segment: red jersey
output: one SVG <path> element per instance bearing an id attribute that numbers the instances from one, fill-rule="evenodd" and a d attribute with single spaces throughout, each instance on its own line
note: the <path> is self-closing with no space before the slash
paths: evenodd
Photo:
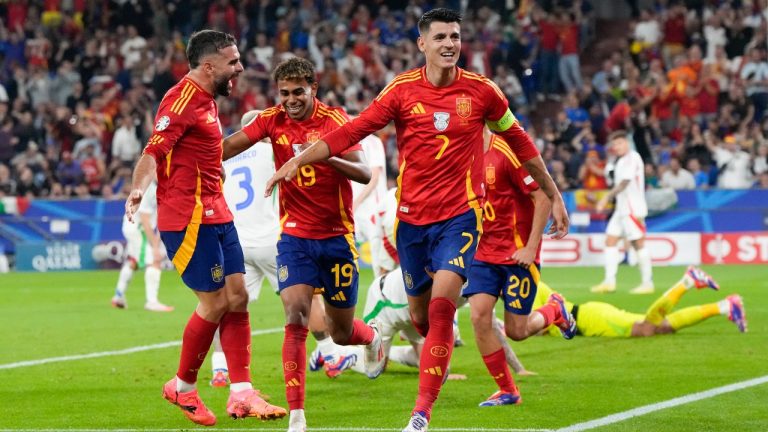
<path id="1" fill-rule="evenodd" d="M 503 118 L 512 118 L 504 133 L 520 160 L 526 161 L 538 155 L 536 147 L 508 110 L 508 103 L 505 96 L 494 83 L 485 77 L 457 68 L 456 78 L 451 84 L 443 87 L 435 87 L 426 79 L 426 67 L 421 67 L 402 74 L 395 78 L 357 118 L 323 138 L 329 146 L 332 155 L 382 128 L 393 120 L 396 128 L 400 171 L 398 178 L 398 219 L 414 225 L 425 225 L 446 220 L 466 212 L 471 208 L 479 208 L 478 197 L 482 197 L 483 124 L 487 121 L 496 121 Z"/>
<path id="2" fill-rule="evenodd" d="M 560 41 L 560 51 L 561 55 L 571 55 L 579 53 L 579 41 L 580 29 L 578 24 L 573 24 L 562 26 L 559 31 Z"/>
<path id="3" fill-rule="evenodd" d="M 218 108 L 212 95 L 187 76 L 165 93 L 156 115 L 154 131 L 143 153 L 153 157 L 157 164 L 158 229 L 162 231 L 181 231 L 191 223 L 214 224 L 230 222 L 233 218 L 222 192 L 221 168 L 223 135 L 218 116 Z"/>
<path id="4" fill-rule="evenodd" d="M 486 193 L 484 207 L 483 234 L 480 239 L 474 259 L 493 264 L 514 264 L 508 258 L 517 250 L 523 248 L 527 242 L 532 228 L 534 212 L 534 206 L 529 194 L 540 187 L 528 173 L 503 139 L 493 134 L 489 150 L 485 153 L 484 166 Z M 540 244 L 534 262 L 539 263 Z"/>
<path id="5" fill-rule="evenodd" d="M 354 233 L 352 210 L 353 197 L 350 180 L 326 162 L 321 162 L 301 167 L 292 181 L 279 183 L 279 207 L 282 232 L 298 237 L 310 239 L 321 239 Z M 288 116 L 281 104 L 265 110 L 242 130 L 253 143 L 267 137 L 271 139 L 275 160 L 275 164 L 278 169 L 298 152 L 298 148 L 304 143 L 317 141 L 322 136 L 348 122 L 347 114 L 340 108 L 328 106 L 314 98 L 314 108 L 310 117 L 302 121 L 295 121 Z M 362 150 L 359 144 L 351 147 L 347 152 Z"/>

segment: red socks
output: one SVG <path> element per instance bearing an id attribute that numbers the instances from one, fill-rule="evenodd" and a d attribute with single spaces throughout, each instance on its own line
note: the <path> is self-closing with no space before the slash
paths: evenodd
<path id="1" fill-rule="evenodd" d="M 559 318 L 560 318 L 560 309 L 558 305 L 550 303 L 548 303 L 535 310 L 538 312 L 544 317 L 545 323 L 543 328 L 547 328 Z"/>
<path id="2" fill-rule="evenodd" d="M 516 388 L 506 360 L 505 354 L 503 349 L 499 349 L 499 350 L 491 354 L 482 357 L 485 364 L 489 372 L 495 381 L 501 391 L 509 393 L 516 393 Z"/>
<path id="3" fill-rule="evenodd" d="M 366 345 L 370 344 L 374 337 L 374 332 L 372 328 L 359 319 L 354 319 L 352 332 L 349 339 L 345 345 Z"/>
<path id="4" fill-rule="evenodd" d="M 289 406 L 289 410 L 304 409 L 306 364 L 306 340 L 308 332 L 308 328 L 295 324 L 287 324 L 285 327 L 285 332 L 282 350 L 282 356 L 284 373 L 284 377 L 286 385 L 286 398 Z"/>
<path id="5" fill-rule="evenodd" d="M 222 318 L 220 322 L 220 335 L 222 348 L 226 358 L 229 375 L 231 383 L 251 382 L 250 371 L 249 367 L 251 359 L 250 347 L 251 343 L 251 332 L 248 312 L 228 312 Z"/>
<path id="6" fill-rule="evenodd" d="M 422 337 L 426 337 L 429 331 L 429 322 L 422 324 L 421 324 L 417 322 L 413 319 L 413 316 L 411 316 L 411 321 L 418 334 L 422 336 Z"/>
<path id="7" fill-rule="evenodd" d="M 198 372 L 203 363 L 211 345 L 216 330 L 219 326 L 219 323 L 207 321 L 194 312 L 188 321 L 183 334 L 180 361 L 177 376 L 182 380 L 188 383 L 196 383 Z"/>
<path id="8" fill-rule="evenodd" d="M 414 412 L 423 412 L 429 419 L 433 404 L 437 398 L 447 373 L 453 347 L 453 320 L 456 309 L 455 302 L 443 297 L 437 297 L 430 301 L 428 310 L 429 328 L 420 359 L 419 386 L 417 399 Z"/>

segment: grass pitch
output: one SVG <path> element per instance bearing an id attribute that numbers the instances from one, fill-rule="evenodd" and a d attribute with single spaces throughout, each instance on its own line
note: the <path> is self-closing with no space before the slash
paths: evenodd
<path id="1" fill-rule="evenodd" d="M 164 272 L 160 298 L 177 309 L 166 314 L 143 311 L 143 275 L 137 272 L 128 293 L 128 310 L 116 310 L 109 306 L 118 272 L 97 272 L 0 275 L 0 400 L 3 408 L 0 429 L 54 430 L 81 429 L 163 430 L 200 429 L 161 398 L 161 385 L 173 375 L 178 364 L 179 345 L 152 346 L 178 340 L 196 301 L 174 272 Z M 496 389 L 474 345 L 468 308 L 461 309 L 461 330 L 466 346 L 455 349 L 451 372 L 467 374 L 468 380 L 447 382 L 435 407 L 430 430 L 469 430 L 558 429 L 643 406 L 746 380 L 768 376 L 768 270 L 765 266 L 713 266 L 704 268 L 722 284 L 719 294 L 709 290 L 688 292 L 678 307 L 714 302 L 734 292 L 743 295 L 749 321 L 749 333 L 741 334 L 725 317 L 715 317 L 675 335 L 636 340 L 579 338 L 569 341 L 551 337 L 537 337 L 511 345 L 527 368 L 540 375 L 517 378 L 524 402 L 519 406 L 478 409 L 477 405 Z M 392 364 L 375 382 L 351 371 L 332 381 L 320 373 L 308 373 L 306 413 L 310 430 L 400 430 L 406 423 L 416 395 L 418 370 Z M 762 384 L 585 430 L 618 431 L 768 431 L 768 384 Z M 252 330 L 268 330 L 252 338 L 254 385 L 273 397 L 271 402 L 285 406 L 280 356 L 282 339 L 283 314 L 279 299 L 265 286 L 261 298 L 250 306 Z M 597 297 L 587 289 L 602 278 L 602 268 L 544 268 L 543 278 L 555 289 L 577 303 L 597 298 L 631 311 L 644 312 L 655 297 L 626 294 L 638 282 L 636 269 L 621 267 L 619 293 Z M 214 429 L 286 430 L 287 420 L 265 423 L 253 420 L 230 420 L 224 410 L 228 391 L 207 386 L 211 371 L 207 361 L 200 374 L 200 395 L 220 419 Z M 654 269 L 658 293 L 681 277 L 684 267 L 661 267 Z M 106 352 L 102 356 L 29 365 L 20 362 L 88 354 Z M 372 277 L 365 271 L 360 281 L 364 291 Z M 126 354 L 122 349 L 145 347 L 140 351 Z M 314 340 L 308 339 L 308 351 L 314 347 Z"/>

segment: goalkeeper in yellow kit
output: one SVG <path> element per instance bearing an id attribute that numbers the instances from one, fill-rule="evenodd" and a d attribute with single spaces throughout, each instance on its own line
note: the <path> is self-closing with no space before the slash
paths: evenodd
<path id="1" fill-rule="evenodd" d="M 672 311 L 683 295 L 692 288 L 719 290 L 719 286 L 708 274 L 694 266 L 690 266 L 682 278 L 653 303 L 645 314 L 631 313 L 604 302 L 586 302 L 581 304 L 565 303 L 576 320 L 577 335 L 609 337 L 643 337 L 673 333 L 683 328 L 691 326 L 717 315 L 723 315 L 736 324 L 740 332 L 747 332 L 747 324 L 746 315 L 741 296 L 733 294 L 718 302 L 688 307 L 676 311 Z M 542 305 L 553 291 L 549 286 L 540 281 L 533 308 Z M 550 327 L 547 331 L 559 334 L 557 327 Z"/>

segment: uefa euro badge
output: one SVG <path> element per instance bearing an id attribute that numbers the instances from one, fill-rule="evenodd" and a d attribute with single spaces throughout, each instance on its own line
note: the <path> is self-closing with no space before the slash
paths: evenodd
<path id="1" fill-rule="evenodd" d="M 306 134 L 306 141 L 311 144 L 313 144 L 318 141 L 319 141 L 321 136 L 319 131 L 313 131 Z"/>
<path id="2" fill-rule="evenodd" d="M 462 118 L 468 118 L 471 113 L 471 98 L 467 97 L 461 97 L 456 99 L 456 111 L 458 116 Z"/>
<path id="3" fill-rule="evenodd" d="M 212 280 L 217 283 L 222 281 L 224 277 L 223 270 L 222 266 L 218 264 L 211 268 L 211 270 Z"/>
<path id="4" fill-rule="evenodd" d="M 170 122 L 170 118 L 167 116 L 161 116 L 157 121 L 155 128 L 156 131 L 160 132 L 164 130 L 169 126 Z"/>
<path id="5" fill-rule="evenodd" d="M 408 289 L 413 289 L 413 279 L 411 275 L 411 274 L 406 271 L 405 273 L 404 271 L 404 281 Z"/>
<path id="6" fill-rule="evenodd" d="M 294 153 L 294 156 L 298 156 L 301 152 L 302 151 L 301 148 L 302 144 L 292 144 L 292 148 Z"/>
<path id="7" fill-rule="evenodd" d="M 439 131 L 443 131 L 447 129 L 450 119 L 450 114 L 446 112 L 435 112 L 433 115 L 433 119 L 435 128 Z"/>
<path id="8" fill-rule="evenodd" d="M 280 282 L 284 282 L 287 280 L 288 276 L 288 267 L 284 265 L 280 267 L 278 271 L 278 278 Z"/>
<path id="9" fill-rule="evenodd" d="M 495 183 L 496 178 L 495 177 L 495 167 L 492 165 L 486 167 L 485 173 L 486 177 L 486 182 L 489 186 L 493 186 Z"/>

